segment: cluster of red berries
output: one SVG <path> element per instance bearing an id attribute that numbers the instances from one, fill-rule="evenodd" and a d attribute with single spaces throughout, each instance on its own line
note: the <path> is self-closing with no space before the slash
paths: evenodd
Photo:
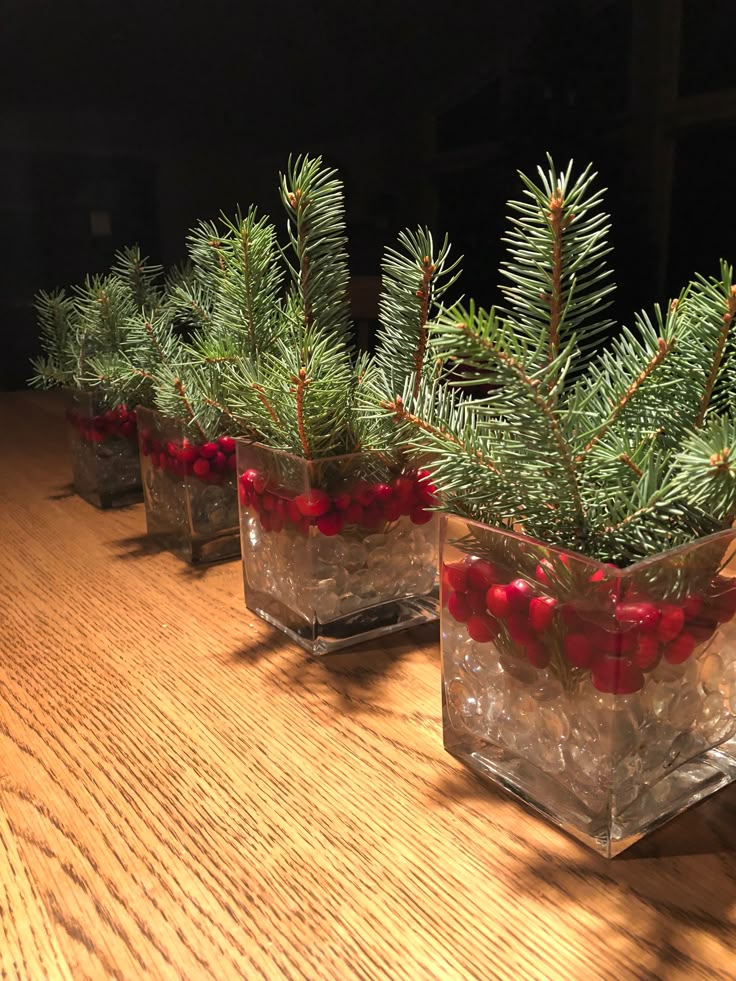
<path id="1" fill-rule="evenodd" d="M 590 670 L 592 683 L 600 692 L 622 694 L 634 693 L 643 687 L 645 675 L 663 660 L 673 665 L 686 661 L 698 645 L 709 639 L 720 625 L 736 616 L 736 582 L 716 575 L 704 596 L 691 595 L 675 603 L 652 601 L 631 591 L 619 596 L 621 579 L 608 579 L 601 569 L 588 578 L 588 594 L 578 602 L 562 602 L 538 588 L 550 585 L 546 562 L 537 566 L 534 585 L 522 577 L 511 581 L 488 561 L 475 558 L 443 565 L 443 602 L 455 620 L 466 625 L 469 636 L 479 643 L 490 642 L 504 629 L 511 641 L 533 666 L 544 669 L 550 662 L 553 650 L 560 650 L 571 666 Z"/>
<path id="2" fill-rule="evenodd" d="M 94 416 L 85 416 L 76 410 L 68 410 L 67 419 L 78 431 L 83 442 L 100 443 L 110 436 L 117 436 L 127 439 L 133 439 L 137 436 L 136 421 L 136 414 L 134 410 L 129 410 L 124 403 L 102 414 Z"/>
<path id="3" fill-rule="evenodd" d="M 249 470 L 241 475 L 239 489 L 241 505 L 257 512 L 263 531 L 280 531 L 286 526 L 291 526 L 303 534 L 308 534 L 310 526 L 315 526 L 324 536 L 338 535 L 346 525 L 355 525 L 371 532 L 404 516 L 408 516 L 414 524 L 421 525 L 430 521 L 434 513 L 429 510 L 436 502 L 436 492 L 428 471 L 423 470 L 398 476 L 389 483 L 358 483 L 330 494 L 323 490 L 315 488 L 294 497 L 284 488 L 269 486 L 267 477 L 254 470 Z"/>
<path id="4" fill-rule="evenodd" d="M 180 444 L 170 440 L 165 442 L 142 432 L 140 436 L 140 445 L 141 453 L 149 458 L 153 467 L 167 471 L 177 477 L 193 476 L 206 483 L 221 483 L 228 479 L 236 469 L 235 439 L 229 436 L 222 436 L 213 441 L 195 445 L 185 438 Z"/>

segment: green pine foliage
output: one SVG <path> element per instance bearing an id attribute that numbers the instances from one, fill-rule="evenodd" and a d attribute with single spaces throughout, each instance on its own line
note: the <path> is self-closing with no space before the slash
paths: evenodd
<path id="1" fill-rule="evenodd" d="M 117 253 L 112 269 L 105 275 L 89 276 L 69 293 L 63 290 L 52 293 L 40 293 L 36 302 L 43 356 L 32 362 L 36 373 L 29 382 L 35 387 L 45 388 L 64 386 L 79 389 L 100 388 L 105 399 L 113 404 L 116 400 L 115 384 L 98 377 L 98 365 L 114 362 L 126 349 L 129 321 L 140 314 L 145 306 L 155 308 L 161 301 L 162 269 L 144 258 L 136 246 Z"/>
<path id="2" fill-rule="evenodd" d="M 612 326 L 605 313 L 612 288 L 606 237 L 609 225 L 590 167 L 574 179 L 572 165 L 559 174 L 552 162 L 536 184 L 523 175 L 524 199 L 513 203 L 502 307 L 486 311 L 470 303 L 443 309 L 430 328 L 429 358 L 440 369 L 425 373 L 417 391 L 408 389 L 383 404 L 396 425 L 396 437 L 431 455 L 435 478 L 449 511 L 488 523 L 516 529 L 542 540 L 621 565 L 730 526 L 736 516 L 734 377 L 736 297 L 731 268 L 723 263 L 716 278 L 697 277 L 670 306 L 637 315 L 631 328 L 619 327 L 608 347 L 598 350 Z"/>

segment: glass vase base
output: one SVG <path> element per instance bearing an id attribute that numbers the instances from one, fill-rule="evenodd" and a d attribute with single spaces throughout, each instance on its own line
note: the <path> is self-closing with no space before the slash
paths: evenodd
<path id="1" fill-rule="evenodd" d="M 238 529 L 231 529 L 219 536 L 192 536 L 173 529 L 164 522 L 160 523 L 147 514 L 147 535 L 159 550 L 171 552 L 189 564 L 194 565 L 214 564 L 240 558 L 240 538 Z"/>
<path id="2" fill-rule="evenodd" d="M 123 490 L 119 492 L 98 490 L 74 484 L 75 494 L 97 509 L 103 510 L 121 508 L 142 503 L 143 499 L 142 489 Z"/>
<path id="3" fill-rule="evenodd" d="M 249 610 L 280 630 L 312 655 L 323 656 L 372 640 L 426 623 L 438 620 L 436 592 L 421 596 L 412 596 L 385 601 L 322 624 L 316 618 L 310 622 L 298 616 L 294 612 L 269 594 L 249 589 L 246 596 L 246 605 Z"/>
<path id="4" fill-rule="evenodd" d="M 687 809 L 736 780 L 736 738 L 710 749 L 685 762 L 651 786 L 642 788 L 636 799 L 618 811 L 613 806 L 613 795 L 602 805 L 591 799 L 588 805 L 562 783 L 513 752 L 469 734 L 464 739 L 445 731 L 445 749 L 485 781 L 500 788 L 557 827 L 606 858 L 613 858 Z"/>

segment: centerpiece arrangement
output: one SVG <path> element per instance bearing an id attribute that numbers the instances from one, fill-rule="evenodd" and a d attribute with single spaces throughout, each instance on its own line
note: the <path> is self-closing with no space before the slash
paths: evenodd
<path id="1" fill-rule="evenodd" d="M 272 341 L 281 275 L 273 227 L 252 209 L 244 216 L 201 223 L 188 235 L 189 262 L 184 273 L 172 278 L 159 305 L 143 308 L 128 320 L 125 346 L 113 355 L 91 362 L 98 383 L 112 388 L 121 400 L 136 404 L 148 534 L 193 564 L 234 558 L 240 551 L 236 481 L 235 436 L 255 432 L 252 423 L 237 417 L 210 397 L 217 376 L 230 362 L 246 363 L 255 371 Z"/>
<path id="2" fill-rule="evenodd" d="M 524 197 L 512 203 L 501 307 L 487 311 L 471 304 L 443 310 L 430 332 L 429 349 L 440 368 L 382 402 L 399 439 L 428 454 L 432 478 L 447 514 L 442 520 L 442 643 L 444 736 L 449 751 L 606 855 L 616 854 L 649 830 L 736 777 L 736 462 L 736 327 L 736 286 L 726 263 L 715 278 L 696 277 L 670 305 L 636 316 L 633 328 L 616 328 L 606 315 L 613 286 L 607 260 L 608 221 L 591 170 L 558 172 L 551 161 L 536 183 L 523 175 Z"/>
<path id="3" fill-rule="evenodd" d="M 153 309 L 161 302 L 161 267 L 150 264 L 135 247 L 117 254 L 114 266 L 107 275 L 89 277 L 70 294 L 63 290 L 38 295 L 37 307 L 43 356 L 33 362 L 36 373 L 30 384 L 42 388 L 62 387 L 66 390 L 68 405 L 67 412 L 74 488 L 79 495 L 100 508 L 120 506 L 140 501 L 141 483 L 137 444 L 135 402 L 121 398 L 115 388 L 90 377 L 90 366 L 97 358 L 117 357 L 125 346 L 128 320 L 146 307 Z"/>
<path id="4" fill-rule="evenodd" d="M 386 420 L 364 410 L 388 370 L 399 384 L 418 384 L 428 369 L 427 326 L 435 305 L 453 278 L 446 244 L 436 252 L 426 230 L 401 235 L 397 250 L 386 251 L 381 315 L 382 328 L 375 357 L 355 352 L 352 344 L 347 295 L 348 275 L 342 183 L 318 158 L 301 157 L 292 162 L 281 181 L 281 197 L 287 214 L 290 259 L 286 259 L 289 288 L 283 301 L 270 305 L 263 323 L 268 329 L 260 358 L 236 357 L 224 346 L 213 345 L 208 354 L 218 368 L 210 373 L 210 400 L 232 418 L 246 420 L 258 439 L 238 441 L 238 475 L 246 601 L 249 608 L 284 630 L 312 653 L 320 654 L 436 617 L 436 531 L 433 517 L 434 489 L 426 471 L 408 461 Z"/>

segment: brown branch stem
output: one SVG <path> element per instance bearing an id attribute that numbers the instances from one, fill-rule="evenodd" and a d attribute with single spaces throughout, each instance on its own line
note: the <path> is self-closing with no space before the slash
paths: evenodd
<path id="1" fill-rule="evenodd" d="M 527 374 L 522 364 L 506 353 L 498 350 L 494 345 L 471 331 L 466 323 L 458 323 L 457 327 L 468 335 L 472 335 L 474 341 L 491 353 L 509 368 L 529 390 L 535 403 L 547 422 L 561 458 L 573 499 L 579 536 L 581 539 L 585 526 L 585 512 L 579 490 L 575 468 L 575 461 L 571 454 L 570 449 L 561 432 L 557 415 L 551 405 L 540 395 L 538 383 Z"/>
<path id="2" fill-rule="evenodd" d="M 431 281 L 436 267 L 431 263 L 429 255 L 423 257 L 423 267 L 421 284 L 416 294 L 420 301 L 419 339 L 415 355 L 415 376 L 413 396 L 416 400 L 420 388 L 422 368 L 427 344 L 427 329 L 431 292 Z"/>
<path id="3" fill-rule="evenodd" d="M 560 342 L 560 326 L 562 318 L 562 277 L 563 255 L 563 232 L 566 224 L 563 218 L 564 200 L 561 189 L 558 187 L 555 193 L 550 197 L 549 206 L 548 220 L 552 233 L 552 277 L 551 294 L 548 299 L 550 309 L 549 342 L 548 360 L 552 362 L 559 352 Z"/>
<path id="4" fill-rule="evenodd" d="M 580 454 L 576 457 L 575 462 L 579 463 L 608 430 L 631 400 L 638 390 L 662 362 L 675 345 L 672 341 L 667 342 L 662 338 L 658 338 L 658 352 L 653 356 L 639 375 L 629 386 L 612 410 L 610 415 L 588 442 Z"/>
<path id="5" fill-rule="evenodd" d="M 623 463 L 631 470 L 635 473 L 637 477 L 641 478 L 643 472 L 639 466 L 634 462 L 628 454 L 623 453 L 619 455 L 619 461 Z"/>
<path id="6" fill-rule="evenodd" d="M 199 431 L 203 438 L 205 438 L 206 434 L 195 418 L 195 414 L 187 398 L 181 378 L 174 378 L 174 385 L 189 415 L 191 421 Z"/>
<path id="7" fill-rule="evenodd" d="M 396 421 L 407 421 L 417 428 L 436 437 L 446 440 L 461 449 L 487 469 L 500 476 L 500 472 L 493 461 L 484 456 L 480 451 L 470 449 L 459 439 L 447 429 L 436 427 L 416 416 L 406 410 L 400 397 L 398 397 L 392 402 L 381 401 L 380 407 L 393 413 Z"/>
<path id="8" fill-rule="evenodd" d="M 308 441 L 304 424 L 303 403 L 305 389 L 310 383 L 306 376 L 306 371 L 303 367 L 299 369 L 299 375 L 291 380 L 296 384 L 296 388 L 291 390 L 296 396 L 297 424 L 303 452 L 306 459 L 311 459 L 311 449 Z"/>
<path id="9" fill-rule="evenodd" d="M 714 356 L 695 420 L 695 428 L 701 428 L 708 408 L 721 364 L 726 343 L 733 319 L 736 314 L 736 287 L 732 287 L 730 296 L 728 298 L 725 311 L 722 318 L 722 324 Z"/>
<path id="10" fill-rule="evenodd" d="M 275 423 L 280 426 L 282 425 L 280 420 L 267 397 L 264 388 L 259 384 L 253 382 L 251 386 Z"/>

